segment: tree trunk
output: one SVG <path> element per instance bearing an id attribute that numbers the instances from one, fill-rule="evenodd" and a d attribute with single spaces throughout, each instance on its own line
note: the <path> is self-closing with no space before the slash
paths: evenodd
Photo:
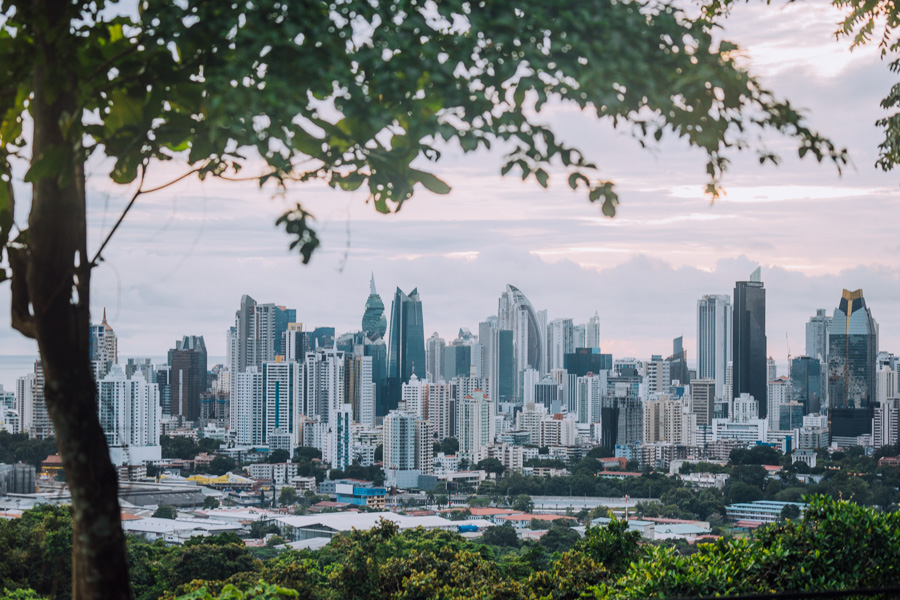
<path id="1" fill-rule="evenodd" d="M 29 221 L 29 245 L 24 261 L 32 331 L 39 345 L 45 380 L 45 397 L 72 499 L 74 523 L 73 558 L 73 598 L 80 600 L 99 598 L 130 598 L 127 556 L 120 518 L 117 476 L 98 417 L 96 388 L 90 357 L 90 266 L 86 251 L 86 231 L 84 170 L 79 153 L 81 113 L 74 100 L 76 44 L 69 25 L 78 4 L 61 0 L 36 0 L 32 7 L 37 54 L 32 109 L 34 128 L 32 164 L 55 148 L 64 148 L 72 159 L 63 160 L 59 175 L 42 177 L 33 183 L 33 198 Z"/>

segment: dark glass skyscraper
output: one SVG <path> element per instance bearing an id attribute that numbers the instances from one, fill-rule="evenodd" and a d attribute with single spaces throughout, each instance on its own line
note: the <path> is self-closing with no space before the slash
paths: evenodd
<path id="1" fill-rule="evenodd" d="M 759 418 L 767 418 L 767 349 L 766 326 L 766 298 L 764 285 L 761 280 L 759 267 L 751 276 L 750 281 L 736 282 L 734 292 L 733 319 L 733 397 L 738 398 L 743 392 L 752 395 L 759 405 Z"/>
<path id="2" fill-rule="evenodd" d="M 830 325 L 828 340 L 828 395 L 830 407 L 829 418 L 832 438 L 845 438 L 843 441 L 871 432 L 871 423 L 875 402 L 875 370 L 877 350 L 877 329 L 870 311 L 866 305 L 862 290 L 850 291 L 845 289 Z"/>
<path id="3" fill-rule="evenodd" d="M 189 421 L 196 421 L 200 416 L 200 395 L 208 390 L 207 359 L 207 352 L 203 336 L 184 336 L 183 340 L 176 342 L 176 348 L 171 351 L 171 362 L 169 383 L 171 392 L 171 415 L 180 416 Z"/>
<path id="4" fill-rule="evenodd" d="M 790 370 L 792 385 L 792 396 L 794 401 L 799 403 L 803 406 L 804 414 L 820 413 L 824 407 L 822 406 L 823 390 L 823 382 L 821 364 L 818 359 L 806 356 L 802 356 L 792 359 Z"/>
<path id="5" fill-rule="evenodd" d="M 402 384 L 408 382 L 413 374 L 423 381 L 426 377 L 426 368 L 425 345 L 422 305 L 416 288 L 408 295 L 396 288 L 391 311 L 390 338 L 387 360 L 389 385 L 390 389 L 386 407 L 388 411 L 398 407 L 402 392 Z"/>
<path id="6" fill-rule="evenodd" d="M 579 377 L 583 377 L 590 373 L 598 374 L 602 371 L 613 369 L 613 359 L 612 354 L 602 354 L 600 348 L 576 348 L 574 353 L 567 353 L 564 357 L 564 367 L 568 374 L 573 374 Z"/>

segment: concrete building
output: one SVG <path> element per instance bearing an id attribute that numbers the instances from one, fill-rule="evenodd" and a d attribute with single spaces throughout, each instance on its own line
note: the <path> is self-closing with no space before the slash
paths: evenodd
<path id="1" fill-rule="evenodd" d="M 698 378 L 714 381 L 714 398 L 723 398 L 726 366 L 732 359 L 732 307 L 729 295 L 705 295 L 697 301 L 697 338 Z"/>
<path id="2" fill-rule="evenodd" d="M 459 448 L 459 455 L 472 461 L 480 454 L 482 448 L 493 443 L 495 435 L 495 425 L 493 417 L 495 413 L 494 404 L 482 391 L 476 391 L 458 402 L 458 415 L 457 420 Z"/>
<path id="3" fill-rule="evenodd" d="M 134 373 L 131 378 L 126 377 L 124 369 L 115 363 L 104 378 L 97 382 L 98 394 L 98 410 L 100 423 L 104 431 L 112 460 L 115 465 L 138 465 L 161 460 L 160 427 L 162 417 L 157 384 L 146 382 L 140 370 Z"/>

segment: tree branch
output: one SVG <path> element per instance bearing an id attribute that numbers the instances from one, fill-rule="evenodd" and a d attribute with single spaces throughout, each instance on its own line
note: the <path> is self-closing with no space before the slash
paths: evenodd
<path id="1" fill-rule="evenodd" d="M 28 338 L 36 339 L 36 329 L 35 320 L 30 310 L 30 297 L 27 282 L 27 271 L 29 266 L 28 249 L 11 246 L 8 249 L 8 258 L 12 273 L 11 282 L 11 326 Z"/>
<path id="2" fill-rule="evenodd" d="M 96 267 L 103 251 L 140 195 L 148 194 L 162 190 L 175 184 L 195 173 L 199 172 L 201 168 L 195 168 L 172 180 L 164 184 L 157 187 L 144 190 L 143 185 L 146 173 L 146 166 L 144 165 L 141 169 L 140 183 L 136 191 L 110 231 L 100 246 L 95 255 L 89 264 L 91 268 Z"/>

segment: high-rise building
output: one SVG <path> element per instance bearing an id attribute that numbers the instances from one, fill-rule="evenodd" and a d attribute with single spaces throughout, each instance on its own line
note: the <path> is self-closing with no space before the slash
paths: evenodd
<path id="1" fill-rule="evenodd" d="M 736 282 L 734 293 L 733 326 L 733 390 L 733 397 L 737 398 L 746 393 L 761 401 L 759 418 L 766 418 L 767 368 L 766 304 L 765 288 L 760 276 L 760 271 L 758 267 L 751 276 L 750 281 Z"/>
<path id="2" fill-rule="evenodd" d="M 300 427 L 300 411 L 304 386 L 303 373 L 299 364 L 295 362 L 266 362 L 262 368 L 262 392 L 264 396 L 264 417 L 265 421 L 264 442 L 270 445 L 270 450 L 287 449 L 292 456 L 294 448 L 300 445 L 302 434 Z M 288 447 L 277 448 L 273 441 L 273 434 L 282 436 Z"/>
<path id="3" fill-rule="evenodd" d="M 516 375 L 515 368 L 514 335 L 512 330 L 498 328 L 490 321 L 479 323 L 479 338 L 485 349 L 485 374 L 487 381 L 486 395 L 494 400 L 495 404 L 499 402 L 507 402 L 515 398 L 515 381 Z"/>
<path id="4" fill-rule="evenodd" d="M 420 474 L 431 474 L 433 470 L 432 459 L 433 453 L 432 446 L 434 438 L 430 421 L 401 407 L 393 411 L 384 419 L 383 462 L 386 478 L 392 484 L 405 479 L 404 475 L 413 472 Z"/>
<path id="5" fill-rule="evenodd" d="M 170 351 L 169 382 L 171 409 L 170 414 L 194 422 L 200 418 L 200 396 L 208 390 L 207 357 L 207 351 L 203 336 L 184 336 L 182 340 L 176 342 L 176 348 Z"/>
<path id="6" fill-rule="evenodd" d="M 716 380 L 710 378 L 694 379 L 690 384 L 692 413 L 696 415 L 696 422 L 698 426 L 710 426 L 714 417 L 715 401 Z"/>
<path id="7" fill-rule="evenodd" d="M 644 364 L 644 380 L 646 397 L 649 398 L 657 394 L 668 394 L 671 386 L 670 365 L 668 362 L 662 359 L 661 355 L 653 355 L 650 360 Z"/>
<path id="8" fill-rule="evenodd" d="M 522 398 L 520 374 L 528 368 L 532 368 L 546 373 L 544 352 L 546 347 L 545 340 L 545 334 L 546 330 L 531 303 L 519 289 L 511 285 L 507 285 L 506 290 L 501 296 L 499 301 L 498 312 L 499 329 L 513 331 L 517 386 L 517 397 Z"/>
<path id="9" fill-rule="evenodd" d="M 363 355 L 372 358 L 372 378 L 374 389 L 375 415 L 376 419 L 384 416 L 388 413 L 387 404 L 388 389 L 387 388 L 387 346 L 382 338 L 374 342 L 363 344 Z"/>
<path id="10" fill-rule="evenodd" d="M 272 304 L 258 304 L 251 296 L 245 295 L 241 299 L 241 305 L 235 315 L 235 326 L 229 329 L 227 336 L 227 363 L 234 382 L 234 374 L 243 372 L 250 366 L 261 368 L 265 362 L 274 362 L 277 356 L 286 355 L 288 324 L 296 322 L 296 311 Z"/>
<path id="11" fill-rule="evenodd" d="M 657 399 L 646 402 L 643 406 L 643 443 L 666 442 L 674 444 L 684 444 L 685 434 L 683 404 L 678 400 L 670 399 L 664 395 Z"/>
<path id="12" fill-rule="evenodd" d="M 802 356 L 791 359 L 790 371 L 792 386 L 792 399 L 803 406 L 804 415 L 821 412 L 824 395 L 822 369 L 819 359 L 808 356 Z"/>
<path id="13" fill-rule="evenodd" d="M 585 339 L 585 347 L 590 348 L 600 348 L 600 320 L 598 312 L 596 310 L 594 316 L 590 318 L 586 326 Z M 575 348 L 582 347 L 577 345 L 576 344 Z"/>
<path id="14" fill-rule="evenodd" d="M 389 395 L 386 405 L 387 411 L 396 408 L 399 402 L 403 383 L 408 382 L 413 373 L 420 379 L 426 379 L 426 361 L 422 303 L 417 288 L 408 295 L 397 288 L 392 302 L 390 340 L 387 352 L 387 363 Z"/>
<path id="15" fill-rule="evenodd" d="M 262 370 L 252 366 L 232 376 L 231 409 L 231 424 L 235 434 L 237 443 L 249 445 L 262 445 L 266 443 L 265 397 Z"/>
<path id="16" fill-rule="evenodd" d="M 828 336 L 828 392 L 831 439 L 842 444 L 854 444 L 857 437 L 869 433 L 875 405 L 875 368 L 877 349 L 877 327 L 863 296 L 862 290 L 849 291 L 844 289 L 839 306 L 835 310 Z"/>
<path id="17" fill-rule="evenodd" d="M 300 410 L 301 414 L 324 423 L 329 422 L 331 413 L 341 407 L 346 402 L 344 381 L 345 377 L 345 353 L 331 348 L 321 348 L 316 351 L 307 353 L 303 368 L 303 378 L 304 392 Z"/>
<path id="18" fill-rule="evenodd" d="M 15 395 L 16 399 L 16 405 L 15 407 L 20 419 L 19 423 L 20 433 L 31 433 L 33 426 L 34 394 L 35 394 L 35 373 L 30 373 L 17 378 Z"/>
<path id="19" fill-rule="evenodd" d="M 351 377 L 351 405 L 353 406 L 354 420 L 370 429 L 375 428 L 375 399 L 376 393 L 373 381 L 373 360 L 371 356 L 356 356 L 352 358 Z"/>
<path id="20" fill-rule="evenodd" d="M 437 382 L 444 378 L 442 370 L 444 351 L 446 344 L 444 339 L 440 337 L 438 333 L 434 332 L 432 336 L 427 339 L 425 348 L 426 358 L 426 377 L 429 382 Z"/>
<path id="21" fill-rule="evenodd" d="M 698 377 L 702 379 L 713 379 L 715 383 L 715 398 L 724 398 L 725 373 L 728 362 L 732 360 L 733 340 L 731 298 L 727 295 L 705 295 L 697 301 L 697 343 Z"/>
<path id="22" fill-rule="evenodd" d="M 443 360 L 441 370 L 444 379 L 448 381 L 456 377 L 469 377 L 471 373 L 473 347 L 478 346 L 478 344 L 472 345 L 466 345 L 455 342 L 443 349 Z"/>
<path id="23" fill-rule="evenodd" d="M 767 418 L 769 422 L 768 426 L 769 430 L 780 430 L 781 416 L 780 406 L 792 402 L 792 383 L 790 379 L 785 376 L 780 376 L 768 382 L 767 389 Z"/>
<path id="24" fill-rule="evenodd" d="M 348 404 L 342 404 L 330 412 L 324 439 L 324 448 L 320 448 L 323 453 L 323 460 L 331 465 L 332 469 L 345 469 L 353 463 L 352 449 L 352 407 Z"/>
<path id="25" fill-rule="evenodd" d="M 573 352 L 575 348 L 574 341 L 574 324 L 572 319 L 564 318 L 555 319 L 548 324 L 547 331 L 547 344 L 548 370 L 563 368 L 566 354 Z"/>
<path id="26" fill-rule="evenodd" d="M 373 341 L 383 339 L 386 332 L 387 324 L 386 318 L 384 314 L 384 305 L 382 300 L 375 287 L 374 274 L 372 274 L 370 285 L 370 292 L 365 305 L 365 310 L 362 319 L 362 330 L 369 339 Z"/>
<path id="27" fill-rule="evenodd" d="M 38 439 L 46 439 L 54 436 L 54 428 L 48 412 L 45 397 L 45 382 L 42 361 L 39 359 L 35 361 L 34 370 L 34 384 L 33 388 L 31 413 L 32 419 L 31 437 Z"/>
<path id="28" fill-rule="evenodd" d="M 687 352 L 683 346 L 683 337 L 681 336 L 673 339 L 673 353 L 665 360 L 669 365 L 669 371 L 670 383 L 676 381 L 683 386 L 690 383 L 691 377 L 687 362 Z"/>
<path id="29" fill-rule="evenodd" d="M 91 361 L 94 368 L 95 380 L 99 380 L 108 373 L 112 365 L 117 363 L 117 337 L 114 331 L 107 321 L 106 310 L 104 307 L 102 322 L 98 325 L 91 325 L 90 348 Z"/>
<path id="30" fill-rule="evenodd" d="M 284 356 L 286 361 L 302 363 L 306 355 L 311 350 L 308 333 L 304 332 L 302 323 L 292 322 L 288 324 L 284 334 L 284 341 L 285 351 Z"/>
<path id="31" fill-rule="evenodd" d="M 458 401 L 457 436 L 459 443 L 459 455 L 470 460 L 476 459 L 483 447 L 487 446 L 493 443 L 495 435 L 495 427 L 493 402 L 480 390 Z"/>
<path id="32" fill-rule="evenodd" d="M 578 423 L 585 424 L 600 423 L 602 416 L 602 400 L 606 390 L 607 379 L 605 371 L 595 374 L 589 374 L 585 376 L 576 378 L 575 387 L 575 415 Z"/>
<path id="33" fill-rule="evenodd" d="M 828 341 L 828 335 L 832 321 L 831 317 L 827 316 L 825 309 L 817 309 L 815 316 L 811 317 L 809 321 L 806 325 L 806 356 L 817 359 L 824 364 L 827 364 Z"/>
<path id="34" fill-rule="evenodd" d="M 767 360 L 767 382 L 770 382 L 774 380 L 778 377 L 777 370 L 777 365 L 774 359 L 770 356 Z"/>
<path id="35" fill-rule="evenodd" d="M 161 409 L 157 384 L 147 382 L 140 371 L 136 372 L 129 378 L 121 366 L 113 363 L 107 375 L 97 382 L 98 396 L 98 412 L 100 423 L 105 433 L 113 463 L 117 465 L 135 465 L 161 460 L 160 433 Z"/>
<path id="36" fill-rule="evenodd" d="M 873 445 L 875 449 L 885 446 L 893 445 L 900 441 L 900 396 L 894 396 L 879 404 L 874 410 L 873 427 Z"/>
<path id="37" fill-rule="evenodd" d="M 573 374 L 579 377 L 585 376 L 589 373 L 596 373 L 613 369 L 613 359 L 612 354 L 603 354 L 598 346 L 593 348 L 576 348 L 574 352 L 566 355 L 563 367 L 569 374 Z"/>

